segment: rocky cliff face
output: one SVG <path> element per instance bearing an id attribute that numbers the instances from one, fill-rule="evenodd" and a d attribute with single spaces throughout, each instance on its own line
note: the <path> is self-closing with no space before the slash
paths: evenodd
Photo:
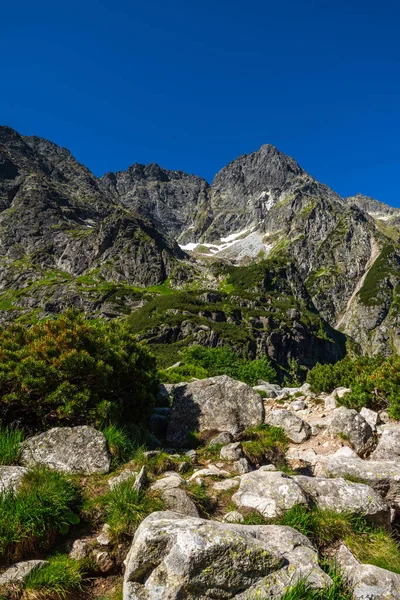
<path id="1" fill-rule="evenodd" d="M 91 314 L 112 317 L 134 313 L 149 302 L 157 303 L 158 324 L 149 336 L 147 327 L 141 327 L 145 338 L 159 344 L 199 342 L 212 345 L 229 342 L 214 323 L 229 322 L 236 310 L 245 309 L 234 325 L 243 332 L 249 353 L 257 356 L 265 352 L 285 363 L 293 356 L 308 365 L 318 360 L 333 360 L 343 353 L 337 338 L 331 348 L 318 341 L 318 331 L 325 331 L 321 338 L 333 339 L 326 327 L 339 329 L 359 343 L 366 352 L 390 352 L 400 347 L 400 325 L 397 301 L 400 278 L 400 261 L 396 246 L 400 236 L 400 211 L 363 196 L 344 199 L 306 173 L 296 162 L 269 144 L 230 163 L 217 174 L 211 186 L 201 178 L 178 171 L 168 171 L 156 165 L 134 165 L 125 172 L 109 173 L 100 179 L 75 160 L 69 151 L 39 137 L 23 137 L 8 127 L 0 127 L 0 318 L 4 321 L 23 316 L 31 310 L 37 316 L 62 310 L 72 304 Z M 184 307 L 162 307 L 162 293 L 211 290 L 224 294 L 223 304 L 230 309 L 217 318 L 213 301 L 183 323 L 170 323 L 170 309 L 184 315 Z M 270 294 L 274 315 L 248 314 Z M 262 265 L 262 284 L 254 282 L 254 265 Z M 288 310 L 297 311 L 299 318 L 288 318 L 281 304 L 286 301 Z M 304 315 L 316 314 L 321 323 L 311 326 Z"/>

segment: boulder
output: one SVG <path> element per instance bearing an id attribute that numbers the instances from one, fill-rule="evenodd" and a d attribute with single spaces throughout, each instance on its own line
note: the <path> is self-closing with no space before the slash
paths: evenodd
<path id="1" fill-rule="evenodd" d="M 22 482 L 23 477 L 28 471 L 25 467 L 11 466 L 0 466 L 0 493 L 11 491 L 17 492 Z"/>
<path id="2" fill-rule="evenodd" d="M 186 491 L 180 488 L 170 488 L 163 491 L 161 495 L 164 502 L 167 507 L 174 511 L 183 515 L 197 517 L 199 516 L 199 512 L 194 502 Z"/>
<path id="3" fill-rule="evenodd" d="M 185 479 L 181 477 L 178 473 L 172 472 L 167 472 L 162 478 L 153 483 L 149 488 L 153 491 L 157 491 L 164 492 L 164 491 L 178 488 L 182 485 L 185 485 L 186 483 Z"/>
<path id="4" fill-rule="evenodd" d="M 400 465 L 399 461 L 382 461 L 364 460 L 360 458 L 356 458 L 339 456 L 320 456 L 314 466 L 314 474 L 317 476 L 351 479 L 364 483 L 372 487 L 376 491 L 391 505 L 400 507 Z"/>
<path id="5" fill-rule="evenodd" d="M 391 460 L 400 458 L 400 424 L 388 424 L 380 427 L 381 435 L 376 448 L 371 455 L 371 460 Z"/>
<path id="6" fill-rule="evenodd" d="M 345 580 L 352 590 L 354 600 L 400 600 L 400 575 L 373 565 L 365 564 L 361 564 L 351 552 L 344 543 L 339 548 L 336 555 L 336 562 Z"/>
<path id="7" fill-rule="evenodd" d="M 223 518 L 223 522 L 232 523 L 241 523 L 245 520 L 243 516 L 240 512 L 236 511 L 231 511 L 227 513 L 226 513 Z"/>
<path id="8" fill-rule="evenodd" d="M 258 391 L 264 392 L 268 398 L 275 398 L 281 394 L 282 394 L 282 389 L 279 385 L 275 384 L 271 384 L 263 381 L 258 384 L 258 385 L 253 387 L 253 390 Z"/>
<path id="9" fill-rule="evenodd" d="M 332 436 L 338 436 L 348 440 L 351 445 L 358 455 L 364 456 L 373 445 L 373 431 L 371 427 L 367 422 L 356 410 L 341 407 L 334 410 L 332 419 L 326 432 Z"/>
<path id="10" fill-rule="evenodd" d="M 307 505 L 307 498 L 302 489 L 294 479 L 279 471 L 272 471 L 259 470 L 240 476 L 240 483 L 238 491 L 232 496 L 232 500 L 238 508 L 251 509 L 255 510 L 262 514 L 265 518 L 276 518 L 281 516 L 288 510 L 294 506 L 300 504 Z"/>
<path id="11" fill-rule="evenodd" d="M 238 460 L 243 457 L 243 451 L 241 447 L 241 442 L 236 442 L 234 443 L 228 444 L 222 448 L 221 447 L 220 456 L 221 460 L 233 461 Z"/>
<path id="12" fill-rule="evenodd" d="M 253 470 L 248 460 L 244 457 L 242 457 L 235 461 L 232 466 L 233 466 L 233 469 L 236 473 L 243 474 L 247 473 Z"/>
<path id="13" fill-rule="evenodd" d="M 208 445 L 210 446 L 217 445 L 225 445 L 231 443 L 233 440 L 233 436 L 228 432 L 222 432 L 219 434 L 211 439 Z"/>
<path id="14" fill-rule="evenodd" d="M 51 469 L 72 474 L 92 474 L 96 473 L 103 474 L 108 472 L 110 467 L 110 458 L 107 447 L 107 442 L 104 434 L 89 426 L 80 426 L 76 427 L 67 427 L 55 428 L 26 440 L 22 446 L 20 462 L 25 466 L 31 467 L 37 465 L 43 465 Z"/>
<path id="15" fill-rule="evenodd" d="M 304 400 L 300 399 L 297 399 L 290 403 L 289 408 L 292 411 L 299 411 L 304 410 L 307 408 L 307 404 Z"/>
<path id="16" fill-rule="evenodd" d="M 179 515 L 173 512 L 156 512 L 147 517 L 137 529 L 126 563 L 123 592 L 124 600 L 179 600 L 185 598 L 195 600 L 210 598 L 232 598 L 242 600 L 254 597 L 281 597 L 287 587 L 306 577 L 312 588 L 324 588 L 331 584 L 330 578 L 320 569 L 316 552 L 308 539 L 290 527 L 268 525 L 264 526 L 248 526 L 240 524 L 223 523 Z"/>
<path id="17" fill-rule="evenodd" d="M 235 478 L 228 479 L 221 481 L 215 482 L 212 486 L 213 490 L 218 492 L 223 491 L 227 491 L 232 490 L 238 487 L 240 482 L 239 478 L 235 476 Z"/>
<path id="18" fill-rule="evenodd" d="M 368 422 L 371 427 L 373 431 L 375 431 L 380 422 L 379 413 L 365 407 L 363 407 L 360 412 L 360 415 Z"/>
<path id="19" fill-rule="evenodd" d="M 348 512 L 361 514 L 367 517 L 370 522 L 385 526 L 390 526 L 390 508 L 377 492 L 367 485 L 347 481 L 343 478 L 332 479 L 320 477 L 309 477 L 300 475 L 292 477 L 312 501 L 319 508 L 332 510 L 339 513 Z"/>
<path id="20" fill-rule="evenodd" d="M 331 410 L 337 408 L 337 401 L 338 399 L 342 399 L 346 394 L 351 392 L 350 388 L 343 387 L 339 387 L 339 388 L 334 389 L 332 393 L 328 396 L 325 399 L 325 410 Z"/>
<path id="21" fill-rule="evenodd" d="M 173 404 L 166 437 L 168 442 L 177 447 L 185 447 L 190 433 L 195 431 L 206 436 L 213 432 L 228 432 L 235 437 L 249 427 L 261 424 L 264 419 L 264 409 L 262 398 L 248 385 L 224 375 L 175 386 L 173 393 Z"/>
<path id="22" fill-rule="evenodd" d="M 307 440 L 311 437 L 311 428 L 308 423 L 290 411 L 285 409 L 278 409 L 272 411 L 266 415 L 265 423 L 278 427 L 281 427 L 285 432 L 289 440 L 295 443 L 301 443 Z"/>
<path id="23" fill-rule="evenodd" d="M 19 562 L 8 568 L 5 572 L 0 575 L 0 587 L 7 587 L 8 585 L 19 584 L 23 583 L 28 576 L 35 570 L 44 566 L 48 564 L 48 562 L 43 560 L 29 560 L 27 561 Z M 1 589 L 0 591 L 0 597 L 1 595 Z"/>

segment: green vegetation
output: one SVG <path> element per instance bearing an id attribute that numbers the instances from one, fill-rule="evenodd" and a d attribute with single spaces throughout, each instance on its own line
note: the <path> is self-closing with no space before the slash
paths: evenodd
<path id="1" fill-rule="evenodd" d="M 307 375 L 307 380 L 317 392 L 330 392 L 338 386 L 351 387 L 351 392 L 339 400 L 343 405 L 360 410 L 364 406 L 377 410 L 387 408 L 391 417 L 400 420 L 400 357 L 396 355 L 387 358 L 380 355 L 373 357 L 361 357 L 354 359 L 347 357 L 333 365 L 323 365 L 317 364 Z"/>
<path id="2" fill-rule="evenodd" d="M 345 583 L 343 578 L 339 573 L 334 566 L 327 568 L 327 572 L 334 583 L 328 588 L 320 589 L 312 589 L 307 581 L 307 578 L 301 580 L 287 590 L 285 592 L 281 600 L 352 600 L 353 596 L 352 592 Z"/>
<path id="3" fill-rule="evenodd" d="M 162 381 L 172 383 L 188 380 L 192 377 L 202 378 L 225 374 L 251 385 L 256 385 L 260 378 L 269 382 L 275 382 L 277 375 L 269 360 L 265 357 L 257 360 L 248 360 L 237 355 L 234 351 L 227 347 L 213 348 L 207 348 L 200 346 L 190 346 L 192 347 L 182 349 L 180 358 L 184 364 L 179 367 L 162 371 L 160 374 Z"/>
<path id="4" fill-rule="evenodd" d="M 26 557 L 33 558 L 38 551 L 50 548 L 57 534 L 64 534 L 68 532 L 70 526 L 79 523 L 78 511 L 80 503 L 80 495 L 78 489 L 67 477 L 62 474 L 42 468 L 36 468 L 25 475 L 23 482 L 18 492 L 12 491 L 0 494 L 0 555 L 7 560 L 19 560 Z"/>
<path id="5" fill-rule="evenodd" d="M 0 411 L 4 424 L 16 422 L 30 430 L 47 429 L 53 425 L 100 424 L 118 420 L 141 423 L 151 409 L 157 390 L 155 361 L 144 348 L 139 345 L 125 326 L 117 322 L 89 321 L 75 311 L 69 311 L 55 319 L 43 321 L 29 328 L 19 324 L 0 329 Z"/>
<path id="6" fill-rule="evenodd" d="M 59 554 L 48 559 L 49 564 L 39 569 L 34 570 L 28 577 L 24 584 L 24 598 L 29 598 L 41 600 L 64 600 L 82 591 L 85 572 L 85 567 L 84 562 L 71 559 L 68 555 L 63 555 Z"/>
<path id="7" fill-rule="evenodd" d="M 261 464 L 264 460 L 275 464 L 280 465 L 285 462 L 285 453 L 288 447 L 288 440 L 285 433 L 282 428 L 272 426 L 265 424 L 247 429 L 242 435 L 243 440 L 242 447 L 244 452 L 251 462 L 257 464 Z"/>
<path id="8" fill-rule="evenodd" d="M 192 482 L 187 488 L 187 490 L 200 512 L 203 517 L 210 517 L 210 515 L 215 509 L 217 505 L 217 500 L 209 495 L 207 489 L 204 485 L 197 483 Z"/>
<path id="9" fill-rule="evenodd" d="M 24 437 L 23 431 L 19 429 L 14 429 L 0 426 L 0 465 L 12 465 L 17 463 L 20 452 L 20 445 Z"/>
<path id="10" fill-rule="evenodd" d="M 368 272 L 363 285 L 359 293 L 360 301 L 367 306 L 375 306 L 381 304 L 385 296 L 385 292 L 392 294 L 391 288 L 387 287 L 387 280 L 394 276 L 397 280 L 400 275 L 400 259 L 395 250 L 394 246 L 390 245 L 386 245 L 382 249 L 380 254 Z"/>
<path id="11" fill-rule="evenodd" d="M 150 492 L 138 492 L 133 486 L 133 478 L 122 482 L 109 492 L 99 499 L 100 504 L 105 507 L 105 520 L 110 526 L 111 532 L 116 539 L 120 539 L 126 536 L 131 536 L 144 518 L 155 511 L 163 509 L 163 503 L 158 497 Z"/>

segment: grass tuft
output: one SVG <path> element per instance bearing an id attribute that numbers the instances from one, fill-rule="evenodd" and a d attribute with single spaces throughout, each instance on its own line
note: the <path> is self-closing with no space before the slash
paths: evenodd
<path id="1" fill-rule="evenodd" d="M 242 447 L 244 452 L 251 462 L 256 464 L 260 464 L 265 461 L 274 462 L 285 464 L 285 453 L 288 447 L 288 440 L 285 433 L 282 428 L 272 426 L 265 424 L 247 429 L 242 435 L 243 440 Z"/>
<path id="2" fill-rule="evenodd" d="M 14 429 L 0 426 L 0 465 L 10 465 L 17 464 L 20 452 L 20 445 L 24 438 L 24 434 L 22 430 Z"/>
<path id="3" fill-rule="evenodd" d="M 67 555 L 56 555 L 49 559 L 49 564 L 39 569 L 34 570 L 25 581 L 24 590 L 22 600 L 63 600 L 76 597 L 76 593 L 82 592 L 83 586 L 83 581 L 85 569 L 83 561 L 73 560 Z"/>

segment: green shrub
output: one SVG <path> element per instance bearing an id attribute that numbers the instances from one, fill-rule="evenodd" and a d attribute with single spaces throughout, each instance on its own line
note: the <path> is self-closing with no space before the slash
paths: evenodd
<path id="1" fill-rule="evenodd" d="M 42 468 L 36 468 L 25 475 L 22 485 L 16 494 L 12 491 L 0 494 L 0 556 L 6 559 L 18 560 L 25 557 L 33 558 L 39 550 L 49 548 L 52 544 L 57 534 L 66 534 L 70 526 L 79 522 L 77 513 L 80 503 L 80 495 L 78 487 L 74 484 L 63 474 Z"/>
<path id="2" fill-rule="evenodd" d="M 251 462 L 256 464 L 260 464 L 264 461 L 276 463 L 285 463 L 285 453 L 288 447 L 288 440 L 286 435 L 282 428 L 263 424 L 258 426 L 247 429 L 242 435 L 243 440 L 242 447 L 244 452 Z"/>
<path id="3" fill-rule="evenodd" d="M 17 463 L 20 452 L 20 445 L 23 440 L 24 435 L 22 430 L 9 428 L 0 426 L 0 465 L 12 465 Z"/>
<path id="4" fill-rule="evenodd" d="M 43 600 L 63 600 L 70 597 L 82 591 L 84 572 L 84 566 L 82 561 L 74 560 L 67 555 L 57 555 L 48 559 L 49 564 L 32 572 L 25 581 L 24 586 L 25 593 L 23 597 L 28 599 L 31 598 Z"/>
<path id="5" fill-rule="evenodd" d="M 0 413 L 3 423 L 17 423 L 29 429 L 45 429 L 55 424 L 70 425 L 107 422 L 119 419 L 123 422 L 140 422 L 146 417 L 154 401 L 157 390 L 155 361 L 144 348 L 137 344 L 132 334 L 120 322 L 89 321 L 75 311 L 69 311 L 57 318 L 43 321 L 29 328 L 19 324 L 0 329 Z"/>
<path id="6" fill-rule="evenodd" d="M 183 381 L 187 381 L 193 378 L 202 379 L 208 377 L 208 372 L 202 367 L 194 365 L 189 364 L 174 368 L 159 371 L 159 377 L 161 382 L 166 383 L 179 383 Z"/>
<path id="7" fill-rule="evenodd" d="M 109 451 L 112 458 L 112 465 L 116 466 L 130 460 L 134 454 L 136 448 L 135 441 L 132 437 L 127 429 L 113 424 L 111 424 L 104 428 L 102 431 L 106 438 Z"/>

